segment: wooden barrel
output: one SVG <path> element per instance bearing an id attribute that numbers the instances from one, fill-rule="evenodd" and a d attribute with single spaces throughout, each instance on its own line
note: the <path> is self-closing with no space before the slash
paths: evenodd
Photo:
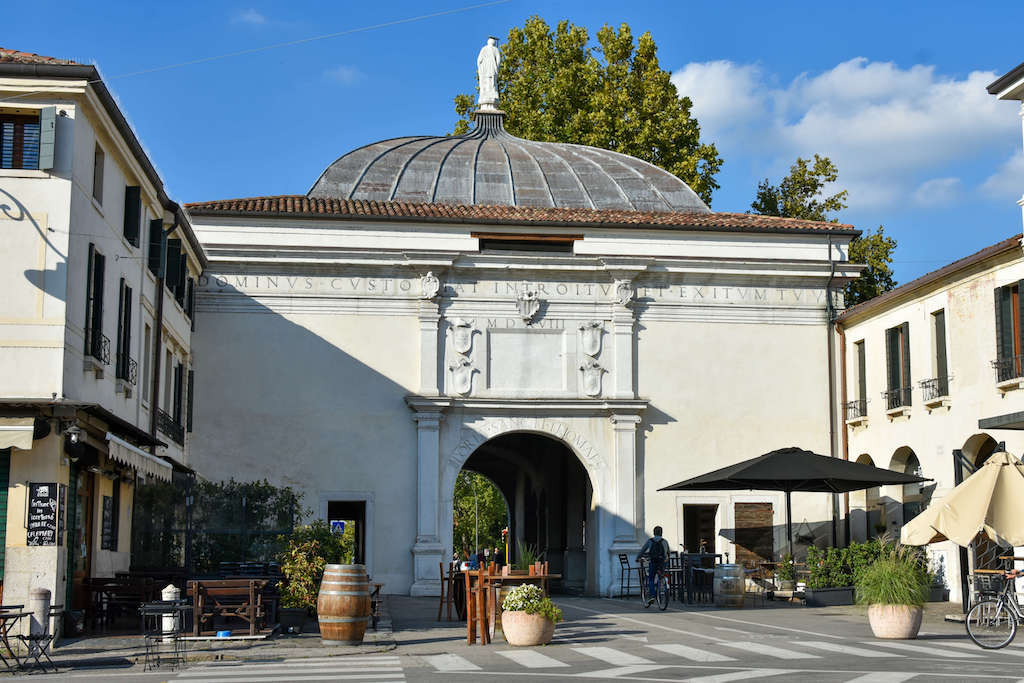
<path id="1" fill-rule="evenodd" d="M 317 601 L 318 618 L 323 645 L 357 645 L 362 642 L 370 615 L 371 603 L 369 584 L 364 565 L 354 565 L 327 564 L 325 570 Z"/>
<path id="2" fill-rule="evenodd" d="M 745 572 L 743 566 L 736 564 L 719 564 L 714 567 L 714 584 L 713 589 L 715 606 L 724 607 L 735 607 L 742 608 L 744 604 L 745 588 Z"/>

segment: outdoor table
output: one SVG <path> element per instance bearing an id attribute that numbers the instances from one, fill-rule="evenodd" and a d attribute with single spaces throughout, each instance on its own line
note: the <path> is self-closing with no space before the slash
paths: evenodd
<path id="1" fill-rule="evenodd" d="M 508 584 L 518 585 L 531 583 L 541 586 L 545 591 L 549 581 L 563 578 L 561 574 L 497 574 L 478 569 L 458 571 L 464 576 L 462 581 L 465 599 L 465 616 L 467 624 L 467 644 L 472 644 L 476 641 L 477 623 L 480 627 L 480 644 L 489 644 L 494 634 L 496 625 L 500 620 L 500 608 L 497 604 L 501 586 Z M 476 600 L 479 595 L 482 601 Z"/>
<path id="2" fill-rule="evenodd" d="M 19 658 L 11 646 L 9 640 L 9 635 L 14 626 L 23 618 L 29 617 L 34 613 L 27 611 L 0 611 L 0 641 L 7 652 L 7 657 L 0 650 L 0 661 L 1 659 L 9 672 L 13 668 L 8 658 L 8 656 L 14 660 L 17 669 L 23 668 L 23 663 Z"/>

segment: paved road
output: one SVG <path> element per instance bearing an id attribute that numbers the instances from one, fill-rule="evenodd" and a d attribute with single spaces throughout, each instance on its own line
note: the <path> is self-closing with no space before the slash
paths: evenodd
<path id="1" fill-rule="evenodd" d="M 1024 641 L 997 652 L 981 651 L 967 639 L 962 626 L 932 622 L 918 641 L 881 641 L 871 638 L 864 616 L 808 609 L 772 609 L 735 611 L 645 610 L 630 602 L 590 598 L 558 599 L 566 616 L 552 644 L 544 648 L 512 649 L 502 642 L 483 647 L 465 645 L 464 633 L 458 625 L 438 626 L 420 619 L 419 624 L 402 629 L 401 604 L 394 607 L 398 648 L 388 654 L 194 666 L 177 673 L 140 674 L 135 670 L 75 672 L 57 677 L 32 676 L 33 681 L 76 679 L 124 683 L 169 680 L 191 683 L 227 683 L 283 681 L 478 681 L 483 677 L 501 680 L 545 681 L 586 680 L 659 681 L 695 680 L 701 683 L 723 683 L 729 681 L 819 681 L 829 683 L 898 683 L 904 681 L 1024 681 Z"/>

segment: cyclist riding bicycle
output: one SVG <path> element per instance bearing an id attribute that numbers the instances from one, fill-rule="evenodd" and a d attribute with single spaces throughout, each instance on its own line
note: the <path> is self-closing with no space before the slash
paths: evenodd
<path id="1" fill-rule="evenodd" d="M 669 549 L 669 544 L 662 536 L 663 530 L 661 526 L 654 526 L 653 531 L 653 537 L 649 538 L 641 549 L 636 558 L 637 563 L 646 555 L 650 564 L 647 577 L 648 582 L 647 605 L 653 604 L 656 593 L 656 578 L 663 572 Z"/>

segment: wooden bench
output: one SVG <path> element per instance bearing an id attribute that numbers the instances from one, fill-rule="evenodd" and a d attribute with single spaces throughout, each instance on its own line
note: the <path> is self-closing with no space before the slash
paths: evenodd
<path id="1" fill-rule="evenodd" d="M 265 625 L 266 609 L 264 594 L 268 582 L 264 579 L 233 579 L 229 580 L 194 580 L 188 582 L 188 595 L 193 601 L 193 636 L 197 637 L 202 634 L 204 626 L 208 623 L 213 626 L 214 617 L 238 618 L 248 623 L 250 635 L 257 635 Z"/>

